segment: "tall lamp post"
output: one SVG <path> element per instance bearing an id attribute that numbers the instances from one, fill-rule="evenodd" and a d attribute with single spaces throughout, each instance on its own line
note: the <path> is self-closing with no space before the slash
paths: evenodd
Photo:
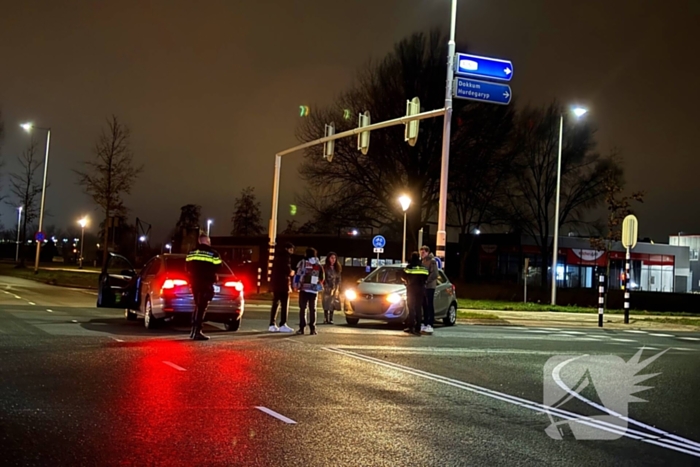
<path id="1" fill-rule="evenodd" d="M 411 199 L 406 195 L 402 195 L 398 200 L 402 208 L 404 214 L 403 233 L 402 263 L 406 263 L 406 248 L 407 226 L 407 211 L 409 208 L 411 203 Z"/>
<path id="2" fill-rule="evenodd" d="M 20 229 L 22 213 L 23 208 L 21 205 L 18 209 L 17 233 L 16 257 L 16 262 L 19 262 L 20 239 Z"/>
<path id="3" fill-rule="evenodd" d="M 564 117 L 563 112 L 560 117 L 558 154 L 556 192 L 555 213 L 552 258 L 551 304 L 556 306 L 556 283 L 557 273 L 558 251 L 559 221 L 560 199 L 561 172 L 562 156 Z M 571 110 L 577 118 L 582 116 L 589 111 L 581 107 L 576 107 Z"/>
<path id="4" fill-rule="evenodd" d="M 43 232 L 43 221 L 45 202 L 46 191 L 48 170 L 49 154 L 51 130 L 50 128 L 43 128 L 34 126 L 32 123 L 25 123 L 20 125 L 25 131 L 29 132 L 33 129 L 43 130 L 47 132 L 46 146 L 42 191 L 39 220 L 38 231 Z M 34 272 L 37 274 L 39 268 L 40 250 L 42 241 L 37 240 Z"/>
<path id="5" fill-rule="evenodd" d="M 83 269 L 84 251 L 84 247 L 83 249 L 84 241 L 84 231 L 88 221 L 87 217 L 84 217 L 78 221 L 79 224 L 81 228 L 80 252 L 79 265 L 79 269 Z"/>
<path id="6" fill-rule="evenodd" d="M 209 219 L 208 221 L 207 219 L 207 237 L 210 237 L 211 229 L 211 225 L 213 224 L 213 220 Z"/>
<path id="7" fill-rule="evenodd" d="M 444 269 L 445 261 L 445 251 L 447 240 L 446 236 L 448 176 L 451 130 L 452 104 L 452 99 L 454 76 L 455 37 L 457 6 L 457 0 L 451 0 L 451 9 L 450 35 L 448 47 L 447 76 L 445 94 L 445 108 L 443 132 L 443 139 L 439 198 L 438 225 L 436 244 L 436 254 L 442 261 Z"/>

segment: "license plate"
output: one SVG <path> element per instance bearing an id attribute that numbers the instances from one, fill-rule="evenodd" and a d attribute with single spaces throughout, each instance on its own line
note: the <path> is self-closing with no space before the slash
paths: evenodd
<path id="1" fill-rule="evenodd" d="M 219 293 L 221 289 L 220 290 L 220 286 L 215 285 L 213 286 L 214 290 L 215 293 Z"/>

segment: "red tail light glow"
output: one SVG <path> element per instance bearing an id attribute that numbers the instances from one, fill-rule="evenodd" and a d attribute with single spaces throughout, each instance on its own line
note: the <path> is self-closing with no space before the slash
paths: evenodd
<path id="1" fill-rule="evenodd" d="M 162 287 L 163 290 L 173 289 L 178 286 L 184 286 L 188 284 L 186 280 L 176 279 L 167 279 L 164 283 Z"/>
<path id="2" fill-rule="evenodd" d="M 244 288 L 242 282 L 238 281 L 229 281 L 224 284 L 225 287 L 231 287 L 235 288 L 238 292 L 242 292 Z"/>

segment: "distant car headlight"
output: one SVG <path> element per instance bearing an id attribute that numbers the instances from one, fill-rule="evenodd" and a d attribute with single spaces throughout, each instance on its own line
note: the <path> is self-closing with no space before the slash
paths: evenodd
<path id="1" fill-rule="evenodd" d="M 350 301 L 352 301 L 356 299 L 357 298 L 357 294 L 353 289 L 349 289 L 345 291 L 345 297 Z"/>
<path id="2" fill-rule="evenodd" d="M 386 299 L 389 303 L 394 304 L 401 302 L 404 298 L 402 296 L 396 293 L 392 293 L 388 295 L 387 295 Z"/>

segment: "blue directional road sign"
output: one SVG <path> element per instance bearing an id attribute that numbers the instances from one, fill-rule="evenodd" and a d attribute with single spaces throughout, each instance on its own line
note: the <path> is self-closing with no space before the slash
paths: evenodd
<path id="1" fill-rule="evenodd" d="M 35 235 L 35 241 L 39 242 L 43 242 L 45 240 L 45 236 L 44 232 L 40 231 L 37 231 Z"/>
<path id="2" fill-rule="evenodd" d="M 376 235 L 372 240 L 372 243 L 375 248 L 384 248 L 386 244 L 386 241 L 384 237 L 380 235 Z"/>
<path id="3" fill-rule="evenodd" d="M 513 65 L 511 61 L 494 58 L 458 53 L 457 52 L 455 63 L 455 74 L 463 76 L 470 76 L 505 81 L 510 81 L 513 75 Z"/>
<path id="4" fill-rule="evenodd" d="M 505 105 L 510 103 L 512 95 L 510 86 L 503 84 L 487 82 L 466 78 L 458 77 L 455 82 L 454 91 L 454 96 L 458 98 L 466 99 L 490 103 Z"/>

